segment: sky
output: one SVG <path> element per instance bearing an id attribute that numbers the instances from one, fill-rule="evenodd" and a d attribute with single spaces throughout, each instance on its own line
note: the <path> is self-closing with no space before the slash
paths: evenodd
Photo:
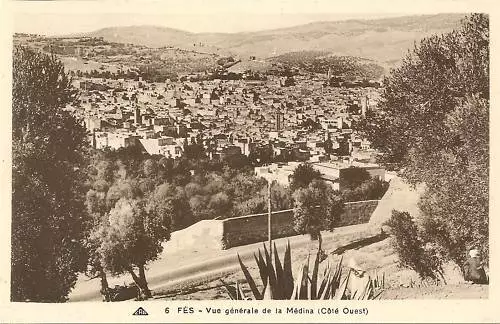
<path id="1" fill-rule="evenodd" d="M 350 19 L 373 19 L 418 14 L 429 14 L 443 12 L 468 12 L 466 0 L 438 0 L 396 1 L 392 2 L 384 1 L 358 0 L 341 1 L 315 0 L 189 0 L 182 1 L 173 0 L 60 0 L 56 1 L 10 1 L 12 13 L 12 25 L 15 32 L 35 33 L 49 35 L 64 35 L 97 30 L 106 27 L 140 25 L 155 25 L 179 29 L 191 32 L 239 32 L 272 29 L 299 25 L 317 21 L 334 21 Z"/>
<path id="2" fill-rule="evenodd" d="M 230 15 L 224 14 L 197 15 L 193 14 L 137 14 L 133 15 L 116 13 L 110 14 L 42 14 L 23 13 L 16 15 L 14 31 L 18 32 L 42 34 L 47 35 L 60 35 L 94 31 L 106 27 L 140 25 L 154 25 L 173 28 L 195 33 L 202 32 L 219 32 L 228 33 L 273 29 L 294 26 L 319 21 L 331 21 L 351 19 L 370 19 L 388 17 L 392 15 L 373 15 L 353 14 L 349 15 L 315 14 L 234 14 Z"/>

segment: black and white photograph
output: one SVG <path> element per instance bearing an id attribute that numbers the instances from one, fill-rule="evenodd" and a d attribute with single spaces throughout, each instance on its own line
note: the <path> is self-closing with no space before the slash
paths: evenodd
<path id="1" fill-rule="evenodd" d="M 292 321 L 367 321 L 379 303 L 422 302 L 476 302 L 486 308 L 468 315 L 480 322 L 494 321 L 491 310 L 490 265 L 495 257 L 490 251 L 490 199 L 495 199 L 490 184 L 490 121 L 490 28 L 497 16 L 481 10 L 459 10 L 467 1 L 435 1 L 450 4 L 445 11 L 413 10 L 363 12 L 356 9 L 336 11 L 333 2 L 323 12 L 316 1 L 309 10 L 287 11 L 288 6 L 299 2 L 246 1 L 247 13 L 227 1 L 217 1 L 217 11 L 206 1 L 188 1 L 171 8 L 165 3 L 95 1 L 11 1 L 10 56 L 2 60 L 8 62 L 10 106 L 5 106 L 5 138 L 9 138 L 10 164 L 1 165 L 10 174 L 3 189 L 11 207 L 2 211 L 11 218 L 3 236 L 11 241 L 7 247 L 9 301 L 19 306 L 31 304 L 112 307 L 126 307 L 130 322 L 156 312 L 156 320 L 200 321 L 195 316 L 225 315 L 224 321 L 279 321 L 280 314 Z M 92 11 L 102 3 L 109 9 Z M 131 3 L 140 9 L 127 11 Z"/>

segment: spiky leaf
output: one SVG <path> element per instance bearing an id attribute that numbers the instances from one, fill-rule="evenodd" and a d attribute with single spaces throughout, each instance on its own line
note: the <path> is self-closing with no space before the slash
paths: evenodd
<path id="1" fill-rule="evenodd" d="M 266 260 L 268 278 L 269 282 L 268 281 L 270 291 L 269 291 L 272 297 L 272 299 L 277 299 L 277 296 L 279 296 L 279 294 L 277 291 L 277 283 L 275 271 L 274 267 L 272 263 L 271 257 L 264 243 L 264 252 Z"/>
<path id="2" fill-rule="evenodd" d="M 321 255 L 320 251 L 319 250 L 314 261 L 312 277 L 311 278 L 311 298 L 313 299 L 317 299 L 317 286 L 319 266 Z"/>
<path id="3" fill-rule="evenodd" d="M 238 253 L 238 259 L 241 268 L 250 287 L 255 299 L 262 299 L 262 297 L 256 285 L 254 280 L 250 274 L 247 268 L 243 263 Z"/>
<path id="4" fill-rule="evenodd" d="M 294 284 L 294 280 L 292 271 L 291 254 L 290 242 L 288 240 L 287 245 L 285 251 L 283 263 L 283 270 L 284 280 L 285 284 L 286 296 L 291 296 L 291 295 L 293 291 Z"/>

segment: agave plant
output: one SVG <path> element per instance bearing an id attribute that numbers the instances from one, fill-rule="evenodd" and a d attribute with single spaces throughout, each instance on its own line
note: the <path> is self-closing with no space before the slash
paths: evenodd
<path id="1" fill-rule="evenodd" d="M 383 272 L 381 277 L 379 277 L 378 272 L 372 280 L 372 284 L 374 289 L 384 289 L 385 287 L 385 272 L 384 274 Z"/>
<path id="2" fill-rule="evenodd" d="M 276 245 L 274 245 L 274 265 L 272 261 L 272 257 L 264 244 L 264 257 L 260 249 L 258 251 L 258 257 L 254 252 L 254 257 L 259 269 L 260 276 L 263 286 L 264 286 L 260 292 L 257 285 L 242 261 L 240 256 L 238 254 L 238 259 L 242 270 L 252 292 L 254 299 L 289 299 L 293 292 L 293 281 L 290 246 L 288 242 L 286 247 L 282 265 L 277 252 Z"/>
<path id="3" fill-rule="evenodd" d="M 375 291 L 381 288 L 381 283 L 378 276 L 374 279 L 369 280 L 364 288 L 353 292 L 348 290 L 348 283 L 351 276 L 350 272 L 342 279 L 342 257 L 337 265 L 333 267 L 328 263 L 320 277 L 319 272 L 319 265 L 322 259 L 321 252 L 317 252 L 312 268 L 312 272 L 310 276 L 309 266 L 310 261 L 308 256 L 307 262 L 301 267 L 296 280 L 294 280 L 292 272 L 291 253 L 289 242 L 288 241 L 284 255 L 282 264 L 277 252 L 276 245 L 274 245 L 274 265 L 270 254 L 264 244 L 264 256 L 259 248 L 258 255 L 254 254 L 254 257 L 258 266 L 261 280 L 263 285 L 263 289 L 259 290 L 258 286 L 239 256 L 238 259 L 243 273 L 253 295 L 253 299 L 261 300 L 264 299 L 278 299 L 282 300 L 293 299 L 309 300 L 340 299 L 374 299 L 380 296 L 380 293 L 375 294 Z M 240 285 L 236 282 L 236 287 L 230 286 L 221 280 L 227 291 L 231 299 L 241 300 L 250 298 L 246 297 Z M 382 283 L 385 280 L 383 275 Z"/>
<path id="4" fill-rule="evenodd" d="M 320 256 L 318 252 L 314 261 L 311 276 L 309 276 L 309 257 L 306 263 L 302 266 L 295 284 L 293 293 L 291 299 L 323 300 L 326 299 L 341 299 L 345 296 L 349 275 L 342 280 L 342 257 L 336 267 L 331 267 L 329 263 L 326 266 L 321 277 L 319 274 L 319 270 Z"/>
<path id="5" fill-rule="evenodd" d="M 243 290 L 241 286 L 237 281 L 234 288 L 233 286 L 227 284 L 221 279 L 219 279 L 225 287 L 230 299 L 235 300 L 248 300 L 252 298 L 247 297 Z"/>

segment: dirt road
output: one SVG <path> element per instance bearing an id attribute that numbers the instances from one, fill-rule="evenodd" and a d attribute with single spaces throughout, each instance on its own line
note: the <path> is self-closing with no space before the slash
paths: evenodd
<path id="1" fill-rule="evenodd" d="M 167 243 L 161 257 L 149 265 L 146 275 L 151 290 L 164 290 L 182 284 L 191 284 L 217 278 L 229 272 L 238 271 L 240 267 L 237 258 L 238 253 L 244 262 L 253 262 L 253 255 L 264 243 L 257 243 L 244 246 L 223 250 L 205 248 L 202 250 L 169 248 Z M 333 246 L 342 247 L 372 234 L 367 224 L 360 224 L 336 229 L 333 233 L 323 232 L 323 239 L 325 243 L 332 242 Z M 100 279 L 88 280 L 82 275 L 70 295 L 69 302 L 84 301 L 96 301 L 101 300 L 100 289 Z M 293 249 L 306 247 L 310 245 L 314 248 L 317 243 L 312 243 L 308 235 L 299 235 L 275 240 L 274 241 L 281 256 L 288 240 Z M 116 284 L 131 283 L 130 277 L 126 275 L 108 279 L 111 288 Z"/>

